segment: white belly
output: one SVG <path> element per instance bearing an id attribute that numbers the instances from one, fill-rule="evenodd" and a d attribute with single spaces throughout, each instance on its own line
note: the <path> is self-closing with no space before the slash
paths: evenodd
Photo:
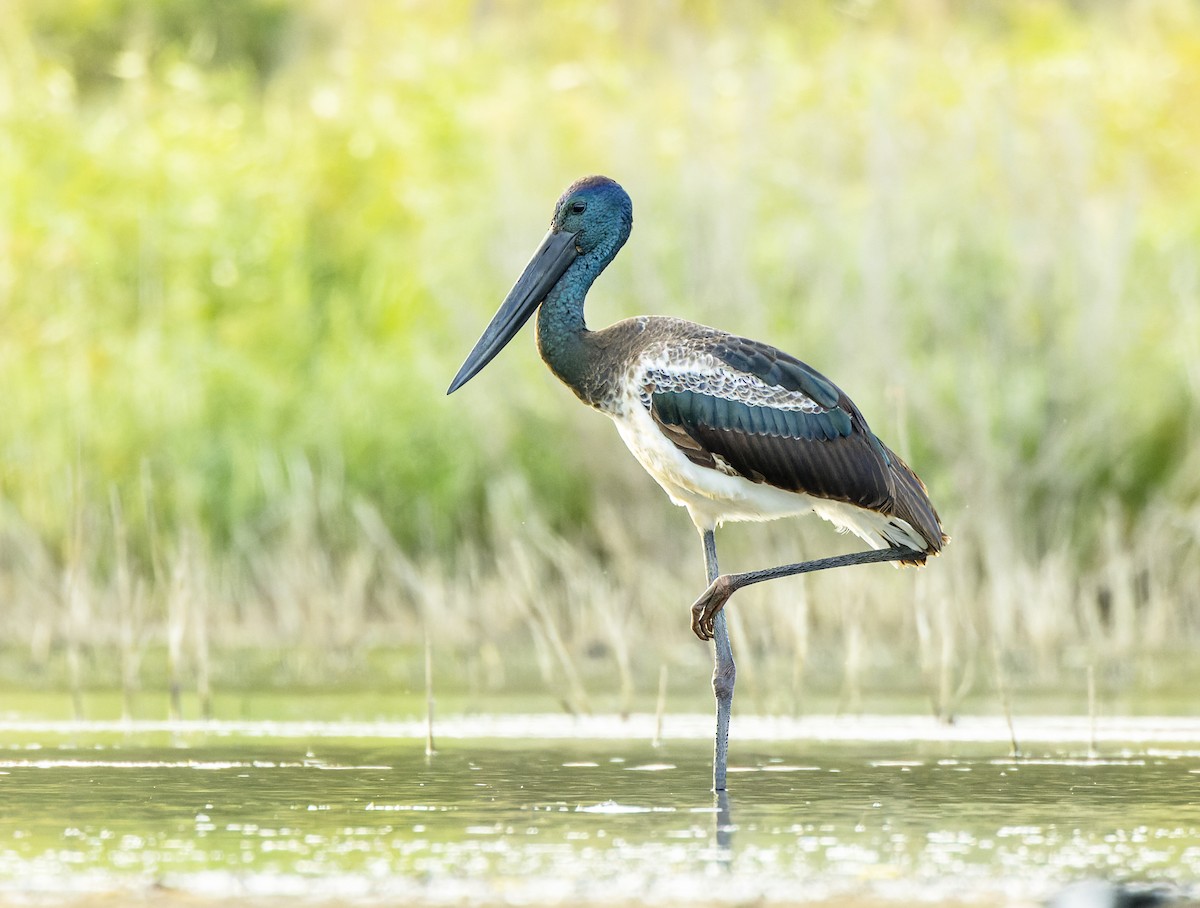
<path id="1" fill-rule="evenodd" d="M 732 475 L 691 463 L 659 429 L 643 406 L 631 401 L 620 415 L 611 415 L 623 440 L 642 466 L 660 485 L 675 504 L 687 508 L 694 523 L 701 530 L 712 529 L 727 521 L 764 521 L 814 512 L 844 531 L 854 532 L 876 550 L 899 544 L 922 551 L 926 544 L 907 522 L 845 503 L 815 498 L 806 494 L 784 490 L 764 483 L 755 483 L 739 475 Z"/>

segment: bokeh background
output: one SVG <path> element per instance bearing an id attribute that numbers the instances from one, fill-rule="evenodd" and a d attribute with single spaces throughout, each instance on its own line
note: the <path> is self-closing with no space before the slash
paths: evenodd
<path id="1" fill-rule="evenodd" d="M 894 2 L 358 2 L 354 0 L 8 0 L 0 10 L 0 683 L 8 691 L 64 692 L 62 710 L 104 711 L 92 693 L 117 690 L 125 713 L 174 713 L 218 712 L 230 691 L 358 686 L 398 697 L 422 690 L 426 646 L 439 690 L 467 706 L 512 698 L 580 711 L 644 706 L 664 677 L 677 705 L 706 704 L 706 650 L 688 631 L 688 606 L 704 585 L 700 547 L 690 524 L 631 459 L 606 419 L 585 409 L 542 367 L 527 333 L 461 393 L 445 398 L 448 381 L 543 233 L 557 195 L 576 177 L 599 171 L 622 181 L 635 201 L 634 237 L 588 300 L 593 325 L 640 313 L 674 314 L 773 342 L 834 378 L 926 480 L 954 543 L 921 573 L 878 566 L 766 585 L 740 593 L 730 611 L 745 710 L 798 712 L 825 697 L 847 709 L 874 708 L 883 692 L 937 712 L 1080 705 L 1089 686 L 1111 710 L 1171 709 L 1170 693 L 1195 689 L 1200 618 L 1200 6 L 1179 0 L 1119 4 Z M 722 530 L 724 568 L 747 569 L 851 548 L 818 519 Z"/>

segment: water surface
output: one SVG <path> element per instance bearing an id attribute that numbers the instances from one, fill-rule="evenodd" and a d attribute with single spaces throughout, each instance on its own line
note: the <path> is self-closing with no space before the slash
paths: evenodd
<path id="1" fill-rule="evenodd" d="M 1077 744 L 1039 744 L 1015 760 L 1004 745 L 988 740 L 767 740 L 736 742 L 727 803 L 708 792 L 710 749 L 705 740 L 580 739 L 561 734 L 562 719 L 544 716 L 545 737 L 440 738 L 436 755 L 427 758 L 420 737 L 370 733 L 360 726 L 130 726 L 24 725 L 0 729 L 0 894 L 45 903 L 103 893 L 177 894 L 188 901 L 297 897 L 353 903 L 695 904 L 769 902 L 1032 904 L 1080 877 L 1163 881 L 1187 891 L 1200 876 L 1200 743 L 1106 741 L 1098 757 Z"/>

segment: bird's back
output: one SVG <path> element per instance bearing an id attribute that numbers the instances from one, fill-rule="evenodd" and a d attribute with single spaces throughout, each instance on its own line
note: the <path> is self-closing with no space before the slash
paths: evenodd
<path id="1" fill-rule="evenodd" d="M 721 520 L 766 519 L 812 509 L 878 547 L 903 545 L 923 553 L 915 562 L 940 551 L 947 538 L 923 483 L 910 468 L 872 433 L 863 415 L 845 393 L 815 369 L 772 346 L 676 318 L 642 317 L 626 320 L 591 335 L 593 370 L 587 393 L 579 396 L 614 417 L 632 451 L 678 503 Z"/>

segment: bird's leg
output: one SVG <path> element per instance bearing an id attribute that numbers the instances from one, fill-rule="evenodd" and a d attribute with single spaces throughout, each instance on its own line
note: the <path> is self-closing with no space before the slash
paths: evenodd
<path id="1" fill-rule="evenodd" d="M 726 781 L 729 726 L 736 675 L 736 668 L 729 639 L 725 616 L 719 609 L 708 619 L 707 627 L 710 633 L 704 639 L 714 639 L 714 665 L 712 684 L 716 701 L 716 727 L 713 778 L 713 791 L 720 792 L 726 791 Z M 711 588 L 719 575 L 714 533 L 712 529 L 702 530 L 707 578 Z"/>
<path id="2" fill-rule="evenodd" d="M 716 563 L 714 546 L 713 559 L 710 563 L 710 586 L 692 605 L 692 629 L 701 640 L 716 639 L 719 652 L 721 635 L 725 634 L 725 624 L 722 609 L 734 592 L 746 586 L 761 582 L 820 570 L 861 564 L 901 560 L 924 561 L 924 554 L 905 547 L 893 547 L 838 556 L 737 574 L 711 576 Z M 705 536 L 706 556 L 711 538 L 711 532 Z"/>

